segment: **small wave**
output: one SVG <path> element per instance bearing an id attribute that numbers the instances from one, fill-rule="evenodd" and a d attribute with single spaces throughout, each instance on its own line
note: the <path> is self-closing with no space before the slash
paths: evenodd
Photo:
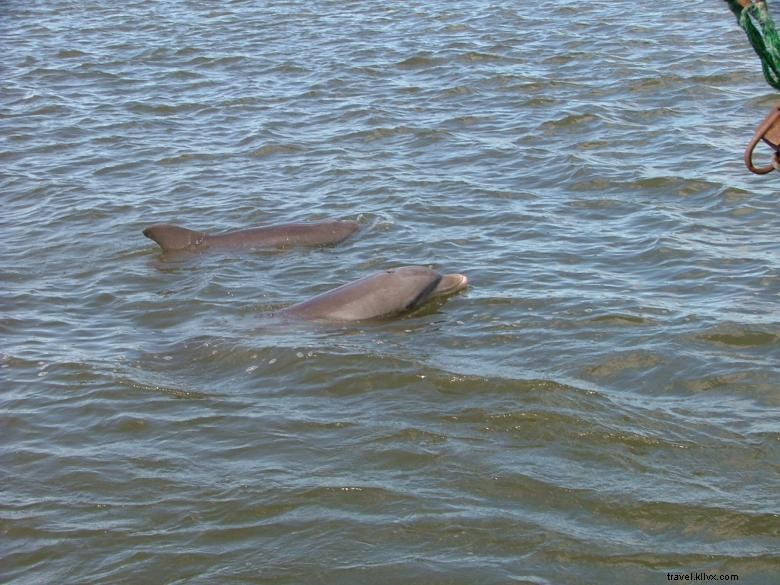
<path id="1" fill-rule="evenodd" d="M 278 155 L 287 155 L 301 153 L 303 150 L 300 146 L 288 144 L 268 144 L 252 151 L 249 155 L 255 158 L 263 158 Z"/>
<path id="2" fill-rule="evenodd" d="M 190 113 L 209 108 L 211 104 L 192 103 L 170 104 L 156 104 L 137 102 L 130 102 L 125 106 L 128 111 L 135 114 L 142 115 L 170 116 Z"/>
<path id="3" fill-rule="evenodd" d="M 158 165 L 169 166 L 184 164 L 190 164 L 196 161 L 208 161 L 216 159 L 217 155 L 201 153 L 183 153 L 172 156 L 164 157 L 156 161 Z"/>
<path id="4" fill-rule="evenodd" d="M 776 345 L 780 343 L 780 335 L 774 332 L 762 330 L 737 324 L 723 324 L 706 332 L 695 335 L 695 338 L 704 341 L 715 344 L 736 347 L 756 347 Z"/>
<path id="5" fill-rule="evenodd" d="M 56 57 L 64 59 L 77 58 L 82 57 L 86 57 L 87 53 L 81 51 L 76 49 L 62 49 L 56 53 Z"/>
<path id="6" fill-rule="evenodd" d="M 585 367 L 583 371 L 586 377 L 591 378 L 603 379 L 612 378 L 627 371 L 633 371 L 644 372 L 657 366 L 663 362 L 663 358 L 655 353 L 643 351 L 632 351 L 616 354 L 597 364 Z"/>
<path id="7" fill-rule="evenodd" d="M 502 56 L 490 53 L 484 53 L 476 51 L 469 51 L 469 52 L 459 55 L 457 60 L 469 63 L 480 62 L 493 62 L 500 61 L 504 59 Z"/>
<path id="8" fill-rule="evenodd" d="M 580 114 L 568 114 L 556 120 L 545 122 L 541 125 L 541 129 L 546 131 L 553 130 L 569 130 L 578 126 L 592 123 L 599 118 L 595 114 L 585 113 Z"/>
<path id="9" fill-rule="evenodd" d="M 241 63 L 247 61 L 247 57 L 240 55 L 233 56 L 211 57 L 197 57 L 192 59 L 188 64 L 189 65 L 207 69 L 220 68 Z"/>
<path id="10" fill-rule="evenodd" d="M 364 142 L 372 142 L 400 136 L 410 136 L 420 138 L 432 139 L 434 142 L 450 136 L 449 132 L 445 130 L 424 128 L 405 126 L 397 126 L 395 127 L 380 127 L 367 130 L 350 133 L 346 137 L 353 140 L 358 140 Z"/>
<path id="11" fill-rule="evenodd" d="M 470 95 L 475 94 L 477 90 L 474 87 L 465 85 L 459 85 L 452 87 L 448 88 L 441 93 L 442 96 L 447 97 L 461 97 Z"/>
<path id="12" fill-rule="evenodd" d="M 395 66 L 401 69 L 412 70 L 429 68 L 438 64 L 440 60 L 427 55 L 418 55 L 403 60 L 395 64 Z"/>
<path id="13" fill-rule="evenodd" d="M 133 161 L 135 162 L 112 164 L 106 165 L 94 170 L 93 175 L 97 177 L 115 174 L 131 174 L 136 169 L 144 165 L 146 161 Z"/>
<path id="14" fill-rule="evenodd" d="M 616 313 L 612 314 L 605 314 L 594 317 L 588 320 L 594 323 L 627 326 L 631 326 L 648 325 L 653 324 L 653 321 L 636 315 L 621 313 Z"/>

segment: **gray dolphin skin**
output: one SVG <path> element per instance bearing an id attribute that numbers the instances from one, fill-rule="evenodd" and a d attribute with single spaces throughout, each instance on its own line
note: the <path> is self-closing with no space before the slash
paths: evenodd
<path id="1" fill-rule="evenodd" d="M 279 248 L 295 246 L 319 246 L 341 242 L 359 229 L 359 222 L 347 220 L 337 220 L 306 223 L 287 223 L 246 229 L 213 235 L 170 224 L 155 224 L 143 230 L 143 234 L 154 241 L 165 251 L 198 251 L 213 248 Z"/>
<path id="2" fill-rule="evenodd" d="M 467 276 L 460 274 L 442 274 L 423 266 L 406 266 L 380 272 L 323 293 L 308 300 L 288 307 L 276 314 L 288 318 L 312 320 L 349 321 L 388 317 L 415 309 L 432 298 L 453 294 L 466 288 L 468 281 Z"/>

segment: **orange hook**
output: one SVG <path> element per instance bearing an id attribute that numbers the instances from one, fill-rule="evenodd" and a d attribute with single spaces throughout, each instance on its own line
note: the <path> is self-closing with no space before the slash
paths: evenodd
<path id="1" fill-rule="evenodd" d="M 780 104 L 777 104 L 757 128 L 753 137 L 745 150 L 744 160 L 747 167 L 752 173 L 764 175 L 770 172 L 776 168 L 780 168 Z M 761 139 L 775 151 L 771 164 L 761 167 L 755 167 L 752 162 L 753 151 Z"/>

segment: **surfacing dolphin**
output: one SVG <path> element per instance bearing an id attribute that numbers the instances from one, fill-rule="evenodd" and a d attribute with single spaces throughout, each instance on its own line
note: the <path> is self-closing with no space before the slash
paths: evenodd
<path id="1" fill-rule="evenodd" d="M 310 320 L 351 321 L 393 316 L 416 308 L 432 298 L 456 293 L 466 288 L 468 281 L 467 276 L 460 274 L 442 274 L 423 266 L 406 266 L 380 272 L 323 293 L 308 300 L 291 306 L 277 313 L 280 317 Z"/>
<path id="2" fill-rule="evenodd" d="M 343 241 L 359 228 L 359 222 L 348 220 L 336 220 L 306 223 L 286 223 L 234 231 L 222 234 L 213 235 L 170 224 L 155 224 L 143 230 L 143 234 L 154 241 L 165 251 L 197 251 L 215 248 L 279 248 L 297 246 L 315 246 L 333 244 Z"/>

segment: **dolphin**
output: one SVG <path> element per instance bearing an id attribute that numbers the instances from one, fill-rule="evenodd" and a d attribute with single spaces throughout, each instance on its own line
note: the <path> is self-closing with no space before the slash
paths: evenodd
<path id="1" fill-rule="evenodd" d="M 359 228 L 359 222 L 346 220 L 306 223 L 287 223 L 240 230 L 213 235 L 170 224 L 156 224 L 143 229 L 143 234 L 154 241 L 165 251 L 198 251 L 213 248 L 279 248 L 295 246 L 315 246 L 333 244 L 343 241 Z"/>
<path id="2" fill-rule="evenodd" d="M 456 293 L 466 288 L 468 281 L 467 276 L 460 274 L 441 274 L 427 267 L 421 266 L 405 266 L 380 272 L 325 292 L 310 299 L 283 309 L 277 315 L 287 318 L 312 320 L 351 321 L 393 316 L 416 308 L 432 298 Z"/>

